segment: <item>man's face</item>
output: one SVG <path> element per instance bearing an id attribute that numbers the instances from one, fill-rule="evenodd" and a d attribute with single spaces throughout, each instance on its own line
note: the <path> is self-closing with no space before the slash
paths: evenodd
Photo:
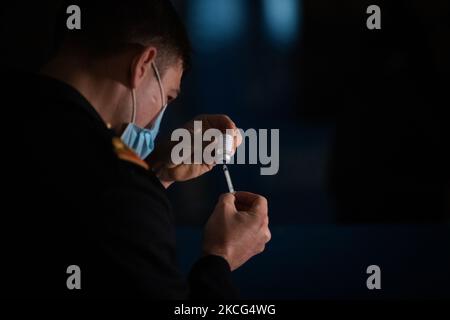
<path id="1" fill-rule="evenodd" d="M 165 104 L 169 103 L 176 99 L 180 92 L 181 81 L 183 73 L 183 64 L 181 59 L 169 66 L 161 76 L 161 79 L 164 91 L 164 99 L 161 95 L 161 90 L 155 73 L 152 67 L 146 77 L 140 86 L 136 90 L 137 107 L 136 114 L 136 124 L 141 127 L 146 128 L 150 128 L 153 124 L 154 121 L 161 111 Z"/>

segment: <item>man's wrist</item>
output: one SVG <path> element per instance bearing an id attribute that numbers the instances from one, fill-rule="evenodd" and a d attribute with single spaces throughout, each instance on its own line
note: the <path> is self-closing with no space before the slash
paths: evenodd
<path id="1" fill-rule="evenodd" d="M 211 259 L 220 260 L 224 262 L 228 267 L 230 272 L 232 271 L 231 265 L 230 264 L 228 260 L 225 256 L 216 254 L 204 254 L 200 259 L 200 260 L 207 259 Z"/>
<path id="2" fill-rule="evenodd" d="M 206 250 L 208 251 L 203 251 L 201 258 L 209 257 L 210 256 L 215 257 L 219 257 L 226 261 L 228 264 L 230 268 L 230 270 L 233 270 L 231 264 L 229 257 L 227 254 L 221 251 L 214 251 Z"/>

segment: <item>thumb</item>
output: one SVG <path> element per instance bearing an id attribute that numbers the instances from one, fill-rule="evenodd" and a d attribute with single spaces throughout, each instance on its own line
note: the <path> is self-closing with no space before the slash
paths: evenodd
<path id="1" fill-rule="evenodd" d="M 235 195 L 231 193 L 227 193 L 221 195 L 218 201 L 218 206 L 225 207 L 223 208 L 228 208 L 233 209 L 230 211 L 235 212 L 237 212 L 235 203 L 236 199 Z M 224 211 L 229 212 L 230 210 L 226 210 Z"/>
<path id="2" fill-rule="evenodd" d="M 248 212 L 252 213 L 256 215 L 263 216 L 267 216 L 268 214 L 268 202 L 266 198 L 262 196 L 259 196 L 255 198 L 251 206 L 248 211 Z"/>

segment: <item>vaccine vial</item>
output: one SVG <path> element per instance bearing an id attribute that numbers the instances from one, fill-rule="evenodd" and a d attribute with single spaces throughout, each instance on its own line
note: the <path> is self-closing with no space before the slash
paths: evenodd
<path id="1" fill-rule="evenodd" d="M 222 136 L 223 140 L 223 146 L 220 147 L 216 149 L 217 155 L 216 161 L 219 163 L 227 164 L 230 163 L 234 155 L 233 149 L 234 141 L 234 137 L 231 135 L 226 134 Z"/>

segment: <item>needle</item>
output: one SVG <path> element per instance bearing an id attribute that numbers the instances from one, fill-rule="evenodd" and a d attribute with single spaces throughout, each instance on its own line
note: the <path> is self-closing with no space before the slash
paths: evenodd
<path id="1" fill-rule="evenodd" d="M 228 169 L 227 165 L 224 165 L 223 168 L 224 172 L 228 187 L 230 193 L 234 194 L 235 192 L 232 182 L 229 170 Z"/>

